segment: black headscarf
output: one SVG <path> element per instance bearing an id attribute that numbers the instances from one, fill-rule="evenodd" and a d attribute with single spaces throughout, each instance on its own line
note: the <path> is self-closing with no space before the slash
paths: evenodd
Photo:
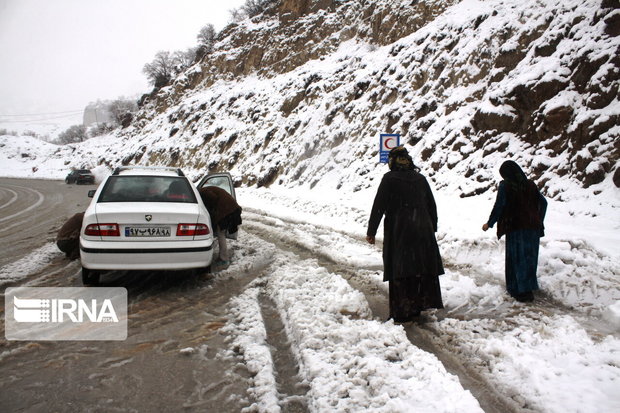
<path id="1" fill-rule="evenodd" d="M 544 228 L 543 223 L 545 207 L 541 210 L 541 196 L 537 187 L 533 181 L 527 179 L 526 175 L 516 162 L 509 160 L 503 163 L 500 168 L 500 173 L 504 180 L 506 187 L 506 204 L 503 212 L 498 222 L 498 237 L 513 231 L 524 229 L 535 229 L 540 231 L 540 236 L 544 236 Z"/>
<path id="2" fill-rule="evenodd" d="M 388 163 L 390 170 L 394 171 L 398 171 L 409 170 L 417 171 L 418 169 L 413 162 L 412 157 L 409 155 L 407 150 L 404 146 L 400 145 L 390 150 L 388 157 Z"/>
<path id="3" fill-rule="evenodd" d="M 503 163 L 500 168 L 500 174 L 503 178 L 509 188 L 515 191 L 520 191 L 525 189 L 528 180 L 525 174 L 518 164 L 512 160 L 508 160 Z"/>

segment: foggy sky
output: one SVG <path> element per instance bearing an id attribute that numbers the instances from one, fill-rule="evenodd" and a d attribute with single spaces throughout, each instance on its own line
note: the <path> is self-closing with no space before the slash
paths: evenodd
<path id="1" fill-rule="evenodd" d="M 81 110 L 91 101 L 133 96 L 148 92 L 152 89 L 142 71 L 144 64 L 151 61 L 158 50 L 184 50 L 197 44 L 196 36 L 202 27 L 211 22 L 219 32 L 230 20 L 229 9 L 241 7 L 245 0 L 4 0 L 0 0 L 0 115 L 32 114 Z M 0 121 L 10 119 L 4 116 Z"/>

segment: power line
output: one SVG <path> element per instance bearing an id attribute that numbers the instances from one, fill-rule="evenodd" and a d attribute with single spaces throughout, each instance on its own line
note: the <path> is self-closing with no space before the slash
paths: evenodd
<path id="1" fill-rule="evenodd" d="M 40 113 L 28 114 L 0 114 L 0 116 L 7 117 L 16 117 L 37 116 L 57 115 L 64 114 L 76 114 L 84 111 L 84 109 L 78 109 L 80 110 L 76 110 L 57 112 Z"/>
<path id="2" fill-rule="evenodd" d="M 6 124 L 7 123 L 28 123 L 43 122 L 51 120 L 59 119 L 68 118 L 74 117 L 78 115 L 78 112 L 73 114 L 58 116 L 46 117 L 27 119 L 12 120 L 8 119 L 0 119 L 0 123 Z"/>

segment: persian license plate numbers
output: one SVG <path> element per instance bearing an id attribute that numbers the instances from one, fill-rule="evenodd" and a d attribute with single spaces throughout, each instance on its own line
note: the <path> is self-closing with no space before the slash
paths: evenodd
<path id="1" fill-rule="evenodd" d="M 125 237 L 170 237 L 171 233 L 170 231 L 170 227 L 156 226 L 143 226 L 139 227 L 133 226 L 134 227 L 126 226 L 125 229 Z"/>

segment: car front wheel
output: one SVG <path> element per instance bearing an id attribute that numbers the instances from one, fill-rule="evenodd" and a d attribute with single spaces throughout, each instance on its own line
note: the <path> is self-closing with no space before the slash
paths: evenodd
<path id="1" fill-rule="evenodd" d="M 82 267 L 82 273 L 81 271 L 83 285 L 90 285 L 95 286 L 99 284 L 100 275 L 99 272 L 88 269 L 84 267 Z"/>

